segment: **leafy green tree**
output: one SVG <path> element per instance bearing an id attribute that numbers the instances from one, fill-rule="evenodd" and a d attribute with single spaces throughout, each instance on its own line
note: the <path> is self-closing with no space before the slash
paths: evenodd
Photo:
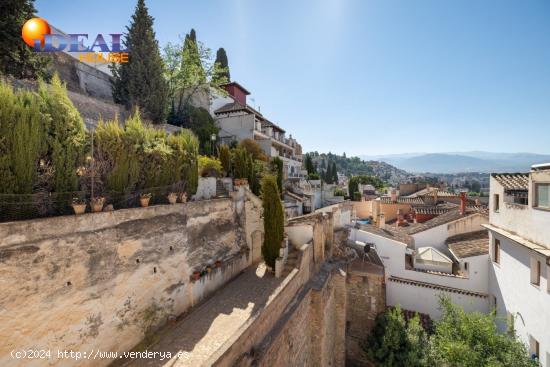
<path id="1" fill-rule="evenodd" d="M 348 183 L 348 190 L 350 197 L 356 200 L 355 193 L 359 193 L 359 184 L 370 184 L 378 190 L 382 189 L 384 186 L 384 182 L 377 177 L 373 176 L 364 175 L 355 176 L 351 177 Z M 361 195 L 359 195 L 357 200 L 360 200 Z"/>
<path id="2" fill-rule="evenodd" d="M 73 191 L 77 190 L 77 168 L 82 162 L 86 141 L 86 133 L 84 123 L 78 111 L 74 106 L 68 97 L 66 87 L 55 73 L 50 86 L 44 82 L 40 82 L 38 92 L 42 101 L 41 105 L 43 113 L 50 120 L 46 140 L 48 148 L 47 157 L 51 161 L 54 172 L 53 185 L 53 190 L 60 193 Z"/>
<path id="3" fill-rule="evenodd" d="M 34 6 L 34 0 L 1 0 L 0 5 L 0 74 L 8 74 L 21 79 L 42 77 L 47 79 L 49 76 L 48 69 L 51 59 L 48 55 L 34 52 L 23 40 L 21 36 L 21 31 L 25 22 L 35 16 L 36 10 Z"/>
<path id="4" fill-rule="evenodd" d="M 187 111 L 188 112 L 186 122 L 182 125 L 187 128 L 188 128 L 195 133 L 199 141 L 199 151 L 203 154 L 207 154 L 214 155 L 214 147 L 211 138 L 212 135 L 217 135 L 220 129 L 216 126 L 215 121 L 208 111 L 203 108 L 197 108 L 192 106 L 188 106 Z"/>
<path id="5" fill-rule="evenodd" d="M 215 79 L 220 80 L 225 79 L 226 83 L 227 82 L 231 81 L 229 68 L 228 64 L 228 60 L 226 52 L 224 48 L 219 48 L 216 53 L 216 56 L 215 63 L 219 66 L 216 71 L 215 75 Z"/>
<path id="6" fill-rule="evenodd" d="M 279 157 L 275 157 L 270 161 L 272 171 L 274 175 L 276 175 L 278 190 L 279 188 L 279 193 L 282 194 L 283 190 L 283 162 Z"/>
<path id="7" fill-rule="evenodd" d="M 228 145 L 224 144 L 223 144 L 218 147 L 218 158 L 221 162 L 223 171 L 226 176 L 231 173 L 232 169 L 231 162 L 231 151 Z"/>
<path id="8" fill-rule="evenodd" d="M 435 333 L 430 339 L 430 354 L 432 365 L 473 367 L 478 366 L 499 366 L 520 367 L 537 366 L 535 362 L 530 360 L 529 355 L 524 344 L 513 336 L 499 333 L 496 327 L 495 314 L 483 314 L 476 312 L 467 313 L 461 308 L 452 304 L 449 299 L 444 297 L 439 300 L 443 313 L 443 317 L 436 325 Z"/>
<path id="9" fill-rule="evenodd" d="M 261 187 L 263 206 L 263 220 L 265 233 L 264 242 L 262 246 L 262 253 L 264 260 L 269 267 L 275 268 L 275 261 L 279 255 L 279 250 L 282 244 L 284 227 L 284 213 L 279 194 L 276 178 L 272 175 L 265 175 L 262 179 Z"/>
<path id="10" fill-rule="evenodd" d="M 389 310 L 377 318 L 372 332 L 364 346 L 364 348 L 370 360 L 380 367 L 391 367 L 422 366 L 421 362 L 422 358 L 415 361 L 414 358 L 422 356 L 422 350 L 426 346 L 419 343 L 425 342 L 425 335 L 423 331 L 418 329 L 419 325 L 416 319 L 411 325 L 409 330 L 400 307 L 398 306 Z"/>
<path id="11" fill-rule="evenodd" d="M 113 96 L 116 102 L 124 104 L 130 107 L 139 107 L 144 113 L 146 117 L 152 119 L 154 123 L 163 123 L 166 119 L 168 100 L 168 87 L 164 78 L 164 67 L 153 27 L 153 19 L 149 14 L 144 0 L 138 0 L 128 31 L 123 44 L 129 48 L 129 59 L 127 63 L 115 64 L 111 66 L 113 74 Z"/>

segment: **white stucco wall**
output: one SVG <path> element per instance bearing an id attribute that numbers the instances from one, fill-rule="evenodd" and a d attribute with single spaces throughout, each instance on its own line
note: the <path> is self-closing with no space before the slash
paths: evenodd
<path id="1" fill-rule="evenodd" d="M 543 258 L 538 258 L 541 263 L 541 278 L 539 286 L 531 284 L 530 259 L 536 254 L 528 249 L 500 235 L 490 232 L 490 245 L 496 237 L 500 242 L 500 265 L 491 261 L 489 269 L 489 288 L 490 298 L 496 297 L 496 305 L 497 315 L 505 320 L 508 313 L 515 315 L 514 325 L 517 335 L 525 344 L 529 346 L 529 335 L 539 341 L 540 351 L 541 366 L 550 366 L 550 294 L 548 290 L 548 280 L 549 270 Z M 506 322 L 500 322 L 499 327 L 502 332 L 506 331 Z"/>
<path id="2" fill-rule="evenodd" d="M 438 302 L 438 292 L 432 289 L 392 282 L 388 280 L 392 275 L 397 277 L 475 292 L 484 294 L 488 294 L 488 285 L 486 272 L 471 273 L 469 278 L 463 277 L 440 275 L 406 269 L 405 264 L 406 245 L 400 242 L 362 230 L 352 229 L 349 236 L 351 240 L 375 244 L 377 252 L 385 267 L 386 285 L 386 294 L 388 305 L 400 304 L 407 309 L 428 314 L 434 318 L 440 317 Z M 464 306 L 467 311 L 487 312 L 489 308 L 489 298 L 468 296 L 449 292 L 445 292 L 453 295 L 450 299 L 458 304 Z"/>
<path id="3" fill-rule="evenodd" d="M 198 200 L 201 199 L 208 199 L 212 198 L 216 196 L 216 178 L 212 177 L 199 177 L 197 191 L 194 197 Z"/>
<path id="4" fill-rule="evenodd" d="M 494 177 L 490 177 L 490 191 L 489 206 L 490 210 L 489 215 L 491 224 L 517 234 L 522 237 L 528 240 L 545 246 L 550 249 L 550 231 L 548 228 L 550 221 L 550 211 L 538 209 L 533 207 L 535 200 L 534 195 L 533 182 L 550 182 L 550 172 L 533 172 L 529 181 L 529 205 L 523 205 L 507 203 L 503 203 L 504 193 L 503 187 L 498 183 Z M 494 211 L 494 194 L 499 194 L 499 212 Z"/>

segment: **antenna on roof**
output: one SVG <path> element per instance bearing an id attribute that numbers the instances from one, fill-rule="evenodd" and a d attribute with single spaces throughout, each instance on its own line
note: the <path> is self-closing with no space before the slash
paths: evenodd
<path id="1" fill-rule="evenodd" d="M 256 108 L 255 103 L 255 99 L 253 98 L 249 98 L 253 105 L 254 110 Z"/>

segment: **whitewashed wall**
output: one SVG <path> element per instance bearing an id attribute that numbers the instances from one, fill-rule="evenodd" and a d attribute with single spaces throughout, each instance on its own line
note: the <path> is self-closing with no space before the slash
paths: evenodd
<path id="1" fill-rule="evenodd" d="M 500 265 L 492 262 L 489 269 L 489 288 L 490 298 L 496 297 L 496 305 L 497 315 L 506 320 L 508 312 L 516 316 L 514 324 L 518 337 L 528 346 L 530 335 L 539 342 L 541 354 L 540 359 L 542 366 L 550 366 L 550 294 L 548 290 L 548 280 L 549 270 L 543 258 L 538 258 L 541 262 L 541 279 L 539 287 L 530 283 L 530 261 L 532 256 L 536 256 L 532 251 L 497 234 L 490 232 L 491 245 L 495 237 L 500 240 L 501 249 L 500 254 Z M 506 322 L 500 322 L 499 327 L 502 332 L 506 331 Z"/>

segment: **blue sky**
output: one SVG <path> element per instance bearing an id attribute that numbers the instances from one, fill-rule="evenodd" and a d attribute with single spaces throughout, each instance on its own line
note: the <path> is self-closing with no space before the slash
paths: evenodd
<path id="1" fill-rule="evenodd" d="M 326 152 L 369 155 L 412 152 L 484 151 L 550 153 L 550 2 L 546 0 L 448 0 L 279 0 L 275 1 L 243 0 L 147 0 L 150 13 L 155 19 L 155 29 L 160 45 L 176 41 L 193 27 L 197 32 L 198 39 L 214 50 L 223 46 L 228 54 L 232 78 L 247 88 L 264 115 L 284 128 L 301 142 L 306 151 L 315 150 Z M 38 14 L 68 33 L 120 33 L 129 22 L 137 0 L 84 1 L 36 0 Z"/>

